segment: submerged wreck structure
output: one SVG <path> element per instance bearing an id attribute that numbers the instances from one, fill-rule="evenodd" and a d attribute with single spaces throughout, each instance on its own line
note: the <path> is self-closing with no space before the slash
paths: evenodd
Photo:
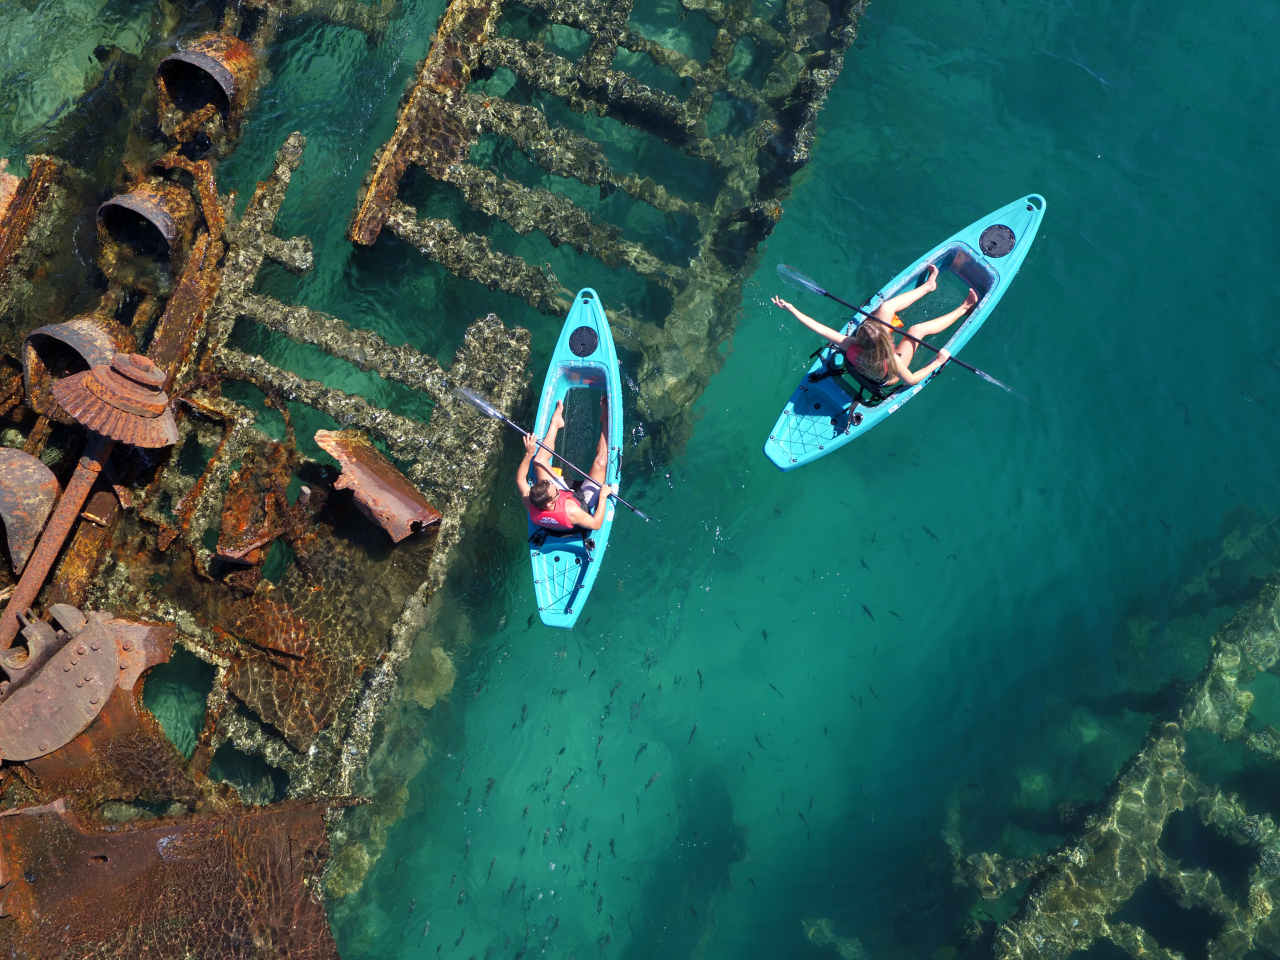
<path id="1" fill-rule="evenodd" d="M 19 955 L 185 955 L 336 956 L 321 899 L 357 890 L 402 802 L 413 739 L 396 736 L 452 682 L 448 659 L 430 628 L 463 531 L 482 512 L 501 445 L 498 425 L 454 404 L 451 389 L 466 385 L 513 413 L 526 395 L 531 336 L 490 314 L 472 322 L 447 365 L 410 345 L 257 288 L 266 263 L 302 276 L 317 267 L 309 238 L 277 236 L 276 219 L 307 148 L 301 133 L 288 134 L 243 211 L 218 185 L 218 165 L 236 150 L 267 76 L 266 55 L 284 19 L 311 16 L 380 39 L 395 12 L 394 0 L 251 0 L 212 10 L 158 4 L 150 46 L 141 57 L 102 49 L 103 89 L 118 101 L 115 113 L 91 106 L 106 135 L 99 156 L 28 156 L 26 177 L 0 170 L 0 501 L 5 553 L 0 573 L 0 945 Z M 382 228 L 455 274 L 562 316 L 572 294 L 549 269 L 495 249 L 492 238 L 442 216 L 422 216 L 399 194 L 415 168 L 497 229 L 540 235 L 637 277 L 654 291 L 644 304 L 610 316 L 637 361 L 637 410 L 650 427 L 634 454 L 658 458 L 687 434 L 687 409 L 717 366 L 754 250 L 776 223 L 793 174 L 809 159 L 817 112 L 840 71 L 862 3 L 788 0 L 770 11 L 749 3 L 691 0 L 668 10 L 707 42 L 702 59 L 664 45 L 631 25 L 631 4 L 454 0 L 405 94 L 392 138 L 377 152 L 349 221 L 349 240 L 377 251 Z M 246 348 L 248 326 L 326 354 L 421 398 L 403 409 L 384 408 Z M 687 199 L 638 172 L 618 173 L 600 142 L 612 135 L 640 138 L 706 169 L 707 196 Z M 201 701 L 187 736 L 161 725 L 148 707 L 147 682 L 185 676 Z M 397 696 L 398 677 L 417 645 L 445 679 L 432 696 Z M 635 221 L 685 238 L 659 256 Z M 627 227 L 608 220 L 626 196 Z M 510 166 L 517 153 L 528 159 L 521 179 Z M 92 237 L 91 263 L 76 252 Z"/>
<path id="2" fill-rule="evenodd" d="M 1254 758 L 1268 762 L 1280 761 L 1280 730 L 1256 713 L 1254 686 L 1261 692 L 1280 671 L 1280 579 L 1274 573 L 1259 592 L 1254 578 L 1251 598 L 1213 636 L 1208 664 L 1163 714 L 1157 716 L 1143 745 L 1125 764 L 1100 803 L 1069 809 L 1074 825 L 1065 844 L 1044 854 L 1022 859 L 987 853 L 963 855 L 957 832 L 943 834 L 953 852 L 956 885 L 973 885 L 986 901 L 996 901 L 1026 883 L 1017 911 L 1005 921 L 978 933 L 979 953 L 1007 960 L 1060 960 L 1106 941 L 1130 957 L 1176 960 L 1185 954 L 1162 944 L 1124 909 L 1145 884 L 1158 884 L 1168 896 L 1168 908 L 1198 913 L 1207 932 L 1202 954 L 1215 960 L 1280 954 L 1280 914 L 1274 902 L 1280 894 L 1280 831 L 1268 810 L 1250 809 L 1241 798 L 1196 771 L 1187 754 L 1218 749 L 1224 744 L 1243 744 Z M 1172 855 L 1162 841 L 1174 815 L 1190 815 L 1240 853 L 1219 857 L 1220 864 L 1233 860 L 1238 877 L 1226 877 L 1209 866 L 1196 866 Z M 1236 537 L 1219 565 L 1239 566 L 1262 548 L 1273 572 L 1280 557 L 1280 537 L 1275 520 L 1257 524 L 1251 537 Z M 1212 565 L 1207 574 L 1185 587 L 1182 594 L 1205 593 L 1221 572 Z"/>

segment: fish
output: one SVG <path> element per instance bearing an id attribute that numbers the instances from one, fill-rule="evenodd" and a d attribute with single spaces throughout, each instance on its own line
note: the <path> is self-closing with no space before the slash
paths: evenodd
<path id="1" fill-rule="evenodd" d="M 775 807 L 775 811 L 778 815 L 781 820 L 782 816 L 779 808 L 776 804 Z"/>
<path id="2" fill-rule="evenodd" d="M 416 898 L 411 898 L 411 904 L 409 909 L 408 918 L 411 918 L 414 910 L 416 906 Z"/>
<path id="3" fill-rule="evenodd" d="M 522 816 L 522 820 L 526 819 L 531 806 L 528 805 L 527 804 L 523 811 Z"/>
<path id="4" fill-rule="evenodd" d="M 687 742 L 687 746 L 691 744 L 697 730 L 697 724 L 695 723 L 692 729 Z"/>
<path id="5" fill-rule="evenodd" d="M 462 905 L 466 899 L 466 895 L 465 886 L 460 886 L 460 891 L 459 896 L 457 900 L 456 905 Z"/>
<path id="6" fill-rule="evenodd" d="M 422 934 L 420 938 L 420 944 L 428 934 L 431 925 L 429 920 L 425 923 Z"/>
<path id="7" fill-rule="evenodd" d="M 535 613 L 530 613 L 527 623 L 526 631 L 531 628 L 535 619 L 537 614 Z"/>
<path id="8" fill-rule="evenodd" d="M 735 618 L 733 621 L 735 628 L 737 628 L 741 633 L 741 628 Z"/>
<path id="9" fill-rule="evenodd" d="M 636 754 L 633 762 L 637 762 L 640 755 L 646 750 L 648 745 L 647 742 L 641 743 L 641 745 Z"/>
<path id="10" fill-rule="evenodd" d="M 496 778 L 488 778 L 485 793 L 485 797 L 487 798 L 495 785 L 496 785 Z"/>
<path id="11" fill-rule="evenodd" d="M 958 561 L 958 557 L 952 553 L 947 554 L 945 559 L 956 560 Z"/>
<path id="12" fill-rule="evenodd" d="M 699 680 L 699 688 L 702 689 L 704 681 L 703 680 L 703 676 L 699 668 L 696 672 Z"/>
<path id="13" fill-rule="evenodd" d="M 940 542 L 940 538 L 932 531 L 927 527 L 922 526 L 922 530 L 928 535 L 936 541 Z"/>
<path id="14" fill-rule="evenodd" d="M 454 949 L 458 948 L 457 947 L 465 936 L 465 925 L 461 931 L 459 936 L 455 942 Z"/>
<path id="15" fill-rule="evenodd" d="M 544 831 L 544 836 L 542 842 L 544 846 L 548 843 L 550 830 L 547 827 Z"/>
<path id="16" fill-rule="evenodd" d="M 989 718 L 993 720 L 993 722 L 997 720 L 996 719 L 990 712 L 986 712 L 986 714 Z"/>
<path id="17" fill-rule="evenodd" d="M 615 846 L 615 841 L 612 837 L 609 841 L 609 847 L 612 857 L 616 859 L 617 857 Z"/>
<path id="18" fill-rule="evenodd" d="M 754 757 L 749 750 L 748 752 L 748 757 L 754 761 Z"/>
<path id="19" fill-rule="evenodd" d="M 824 736 L 825 737 L 829 739 L 828 730 L 828 728 L 825 724 L 823 728 Z"/>
<path id="20" fill-rule="evenodd" d="M 470 838 L 468 838 L 465 845 L 464 852 L 464 861 L 468 858 L 469 854 L 470 842 Z"/>
<path id="21" fill-rule="evenodd" d="M 398 858 L 393 867 L 392 876 L 393 876 L 400 863 L 403 859 L 403 857 Z"/>
<path id="22" fill-rule="evenodd" d="M 797 810 L 798 817 L 805 823 L 806 828 L 810 828 L 808 822 L 803 813 Z"/>
<path id="23" fill-rule="evenodd" d="M 875 697 L 878 702 L 881 698 L 878 695 L 870 685 L 868 685 L 868 688 L 873 697 Z"/>
<path id="24" fill-rule="evenodd" d="M 613 697 L 616 692 L 622 685 L 622 681 L 618 681 L 615 685 L 610 692 L 610 701 L 612 701 Z"/>
<path id="25" fill-rule="evenodd" d="M 451 889 L 453 885 L 456 880 L 456 874 L 454 874 L 451 878 L 450 886 L 449 888 Z"/>
<path id="26" fill-rule="evenodd" d="M 496 856 L 492 859 L 486 880 L 486 885 L 491 879 L 494 868 L 496 864 Z"/>
<path id="27" fill-rule="evenodd" d="M 753 734 L 755 741 L 762 751 L 765 749 L 760 739 L 757 734 Z"/>
<path id="28" fill-rule="evenodd" d="M 874 616 L 867 606 L 864 603 L 861 607 L 864 612 L 874 623 L 875 621 Z"/>
<path id="29" fill-rule="evenodd" d="M 472 790 L 470 786 L 467 792 L 462 803 L 464 807 L 468 806 L 472 795 Z"/>
<path id="30" fill-rule="evenodd" d="M 766 643 L 768 642 L 768 635 L 767 630 L 762 628 L 762 634 L 763 638 Z"/>
<path id="31" fill-rule="evenodd" d="M 590 674 L 588 678 L 588 682 L 589 684 L 591 680 L 595 675 L 597 671 L 596 669 L 593 669 Z"/>
<path id="32" fill-rule="evenodd" d="M 466 765 L 464 762 L 461 766 L 459 773 L 454 782 L 460 782 L 461 776 L 465 773 Z"/>
<path id="33" fill-rule="evenodd" d="M 644 789 L 647 793 L 647 791 L 660 776 L 660 772 L 655 772 L 655 773 L 646 784 Z"/>
<path id="34" fill-rule="evenodd" d="M 591 841 L 589 840 L 584 854 L 583 861 L 584 869 L 587 864 L 592 847 Z"/>
<path id="35" fill-rule="evenodd" d="M 597 756 L 601 745 L 604 739 L 604 735 L 599 735 L 597 743 L 596 752 Z"/>
<path id="36" fill-rule="evenodd" d="M 785 698 L 781 692 L 776 686 L 771 683 L 769 683 L 770 688 L 781 697 Z"/>
<path id="37" fill-rule="evenodd" d="M 889 613 L 901 621 L 905 619 L 900 615 L 894 611 L 890 610 L 889 609 Z"/>
<path id="38" fill-rule="evenodd" d="M 808 808 L 811 813 L 816 797 L 815 796 L 811 795 L 811 797 Z"/>
<path id="39" fill-rule="evenodd" d="M 690 903 L 689 908 L 693 914 L 696 923 L 698 920 L 698 916 L 697 912 Z"/>
<path id="40" fill-rule="evenodd" d="M 866 569 L 870 572 L 870 568 L 866 562 L 863 558 L 860 562 L 861 562 L 861 566 Z"/>
<path id="41" fill-rule="evenodd" d="M 512 892 L 514 892 L 515 887 L 518 880 L 518 876 L 513 876 L 513 879 L 508 889 L 504 895 L 504 901 L 509 897 Z"/>

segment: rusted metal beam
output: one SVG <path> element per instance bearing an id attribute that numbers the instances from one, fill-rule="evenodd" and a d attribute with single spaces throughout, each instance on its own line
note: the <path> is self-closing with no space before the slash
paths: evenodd
<path id="1" fill-rule="evenodd" d="M 441 514 L 369 441 L 360 431 L 334 431 L 320 430 L 315 433 L 315 442 L 339 462 L 343 473 L 334 485 L 336 489 L 350 489 L 362 513 L 382 528 L 398 543 L 419 529 L 441 521 Z"/>

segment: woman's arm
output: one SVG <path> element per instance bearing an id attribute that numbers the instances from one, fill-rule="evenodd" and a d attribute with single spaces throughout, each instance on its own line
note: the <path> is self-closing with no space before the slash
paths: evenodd
<path id="1" fill-rule="evenodd" d="M 590 530 L 599 530 L 603 524 L 606 514 L 607 500 L 613 489 L 612 485 L 604 484 L 601 488 L 594 515 L 578 504 L 576 500 L 570 500 L 570 510 L 565 512 L 575 524 Z M 577 513 L 581 516 L 573 516 Z"/>
<path id="2" fill-rule="evenodd" d="M 791 304 L 776 296 L 771 301 L 778 307 L 789 312 L 806 327 L 813 332 L 838 345 L 843 345 L 847 338 L 846 335 L 822 324 L 814 320 L 801 312 Z"/>
<path id="3" fill-rule="evenodd" d="M 952 355 L 943 347 L 932 361 L 917 371 L 911 371 L 908 366 L 897 353 L 893 354 L 893 364 L 898 377 L 905 383 L 909 385 L 915 385 L 930 376 L 940 368 Z"/>
<path id="4" fill-rule="evenodd" d="M 537 449 L 537 443 L 532 435 L 524 435 L 525 454 L 518 467 L 516 479 L 517 486 L 523 498 L 529 496 L 530 488 L 527 478 L 532 459 Z"/>

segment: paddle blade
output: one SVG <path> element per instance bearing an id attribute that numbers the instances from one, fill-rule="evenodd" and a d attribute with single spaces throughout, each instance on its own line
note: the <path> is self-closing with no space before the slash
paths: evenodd
<path id="1" fill-rule="evenodd" d="M 487 416 L 496 419 L 503 419 L 503 414 L 486 399 L 471 389 L 459 386 L 452 390 L 453 395 L 465 401 Z"/>
<path id="2" fill-rule="evenodd" d="M 786 264 L 779 263 L 776 271 L 783 282 L 794 289 L 804 290 L 822 296 L 826 296 L 826 292 L 810 278 Z"/>
<path id="3" fill-rule="evenodd" d="M 984 380 L 1004 390 L 1018 398 L 1024 402 L 1029 402 L 1027 398 L 1019 392 L 981 370 L 975 368 L 974 372 L 978 374 Z"/>

